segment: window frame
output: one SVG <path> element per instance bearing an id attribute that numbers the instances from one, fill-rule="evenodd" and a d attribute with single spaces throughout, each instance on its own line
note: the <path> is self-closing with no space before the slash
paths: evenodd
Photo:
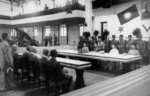
<path id="1" fill-rule="evenodd" d="M 51 33 L 51 27 L 49 26 L 45 26 L 45 36 L 49 36 Z M 49 32 L 47 30 L 48 28 Z"/>
<path id="2" fill-rule="evenodd" d="M 66 37 L 67 35 L 67 25 L 63 24 L 61 25 L 60 26 L 60 36 L 62 37 Z"/>
<path id="3" fill-rule="evenodd" d="M 16 30 L 12 29 L 11 30 L 11 35 L 10 33 L 11 37 L 17 37 L 17 33 Z"/>
<path id="4" fill-rule="evenodd" d="M 35 27 L 34 26 L 33 37 L 37 37 L 38 35 L 38 29 L 39 28 Z"/>
<path id="5" fill-rule="evenodd" d="M 79 35 L 82 36 L 83 36 L 84 30 L 85 32 L 85 28 L 84 24 L 79 24 Z M 82 26 L 82 30 L 81 32 L 81 28 Z"/>

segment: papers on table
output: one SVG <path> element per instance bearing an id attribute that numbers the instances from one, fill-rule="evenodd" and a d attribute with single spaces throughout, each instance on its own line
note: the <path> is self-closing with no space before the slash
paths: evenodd
<path id="1" fill-rule="evenodd" d="M 142 59 L 141 58 L 141 56 L 130 55 L 118 54 L 114 54 L 104 53 L 103 51 L 97 52 L 93 52 L 85 53 L 77 54 L 79 53 L 75 50 L 58 50 L 58 54 L 66 56 L 72 56 L 77 57 L 81 58 L 79 57 L 84 58 L 92 59 L 101 60 L 111 61 L 124 62 L 130 62 L 138 60 Z"/>

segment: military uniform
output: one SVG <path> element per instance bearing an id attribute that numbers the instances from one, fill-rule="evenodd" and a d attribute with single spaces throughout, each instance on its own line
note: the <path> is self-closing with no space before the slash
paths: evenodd
<path id="1" fill-rule="evenodd" d="M 141 40 L 142 39 L 137 39 L 136 41 L 135 39 L 135 44 L 136 44 L 141 56 L 142 56 L 142 62 L 140 63 L 145 63 L 144 60 L 145 62 L 144 58 L 146 57 L 146 45 L 145 41 Z"/>
<path id="2" fill-rule="evenodd" d="M 131 39 L 132 40 L 127 40 L 126 45 L 126 51 L 128 52 L 131 48 L 134 41 Z"/>
<path id="3" fill-rule="evenodd" d="M 126 41 L 124 40 L 120 40 L 118 43 L 118 49 L 120 54 L 124 53 L 126 50 Z"/>

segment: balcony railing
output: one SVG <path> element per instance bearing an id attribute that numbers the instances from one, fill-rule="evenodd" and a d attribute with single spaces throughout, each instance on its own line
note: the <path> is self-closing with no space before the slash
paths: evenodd
<path id="1" fill-rule="evenodd" d="M 48 15 L 54 14 L 62 12 L 66 12 L 70 10 L 72 11 L 73 10 L 80 10 L 84 11 L 85 10 L 85 6 L 82 5 L 78 3 L 74 3 L 76 4 L 73 4 L 69 6 L 67 5 L 63 7 L 59 7 L 55 8 L 42 11 L 40 11 L 32 13 L 27 14 L 19 15 L 13 17 L 13 20 L 27 18 L 39 16 Z"/>

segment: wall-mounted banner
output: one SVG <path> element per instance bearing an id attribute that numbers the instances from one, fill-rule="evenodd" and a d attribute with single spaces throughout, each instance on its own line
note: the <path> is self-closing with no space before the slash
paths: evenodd
<path id="1" fill-rule="evenodd" d="M 147 28 L 144 24 L 142 25 L 146 32 L 148 32 L 150 30 L 150 26 Z"/>
<path id="2" fill-rule="evenodd" d="M 142 20 L 146 19 L 150 19 L 150 0 L 145 0 L 147 1 L 141 1 L 141 18 Z"/>
<path id="3" fill-rule="evenodd" d="M 136 6 L 136 4 L 133 5 L 124 10 L 118 14 L 117 14 L 121 25 L 125 24 L 126 23 L 139 16 L 139 14 L 138 10 Z"/>

